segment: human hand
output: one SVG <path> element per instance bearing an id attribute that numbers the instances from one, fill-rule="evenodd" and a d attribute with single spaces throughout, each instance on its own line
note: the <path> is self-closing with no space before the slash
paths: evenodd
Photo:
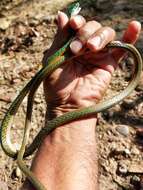
<path id="1" fill-rule="evenodd" d="M 115 31 L 109 27 L 104 27 L 99 23 L 95 21 L 91 21 L 87 22 L 82 16 L 75 16 L 70 19 L 63 13 L 61 11 L 58 16 L 58 31 L 52 46 L 45 54 L 43 61 L 44 65 L 47 58 L 66 42 L 64 41 L 68 36 L 68 31 L 69 27 L 76 31 L 77 40 L 71 43 L 71 51 L 76 55 L 88 48 L 90 52 L 87 54 L 83 53 L 83 55 L 76 58 L 71 61 L 64 64 L 44 80 L 44 87 L 48 110 L 48 117 L 51 119 L 64 113 L 70 111 L 72 111 L 79 108 L 96 104 L 102 97 L 108 86 L 111 79 L 111 76 L 117 66 L 118 60 L 123 56 L 124 52 L 118 49 L 111 51 L 100 51 L 111 41 L 115 39 Z M 92 117 L 84 118 L 71 122 L 60 127 L 55 130 L 44 139 L 37 153 L 32 165 L 32 170 L 35 175 L 47 189 L 69 189 L 67 190 L 76 189 L 98 189 L 98 173 L 97 150 L 95 129 L 97 120 L 96 116 L 90 116 Z M 142 26 L 136 21 L 132 21 L 125 32 L 122 41 L 134 44 L 139 35 Z"/>
<path id="2" fill-rule="evenodd" d="M 79 15 L 75 16 L 70 19 L 63 12 L 59 12 L 58 17 L 58 32 L 56 36 L 53 44 L 51 48 L 45 55 L 43 60 L 46 60 L 46 58 L 63 44 L 68 35 L 68 31 L 69 27 L 76 31 L 76 35 L 77 39 L 72 42 L 70 46 L 72 52 L 77 55 L 81 52 L 88 48 L 91 51 L 87 54 L 83 53 L 83 55 L 79 56 L 68 63 L 70 64 L 65 64 L 52 73 L 50 77 L 47 77 L 44 83 L 44 87 L 46 99 L 48 105 L 49 111 L 49 117 L 52 118 L 56 116 L 64 113 L 70 111 L 83 107 L 94 105 L 102 98 L 110 82 L 112 74 L 117 66 L 118 64 L 118 60 L 122 57 L 124 53 L 122 50 L 118 49 L 109 52 L 108 50 L 102 51 L 105 46 L 111 41 L 115 40 L 115 32 L 112 28 L 108 27 L 104 27 L 98 22 L 94 21 L 90 21 L 86 22 L 85 18 Z M 122 41 L 134 44 L 138 38 L 141 28 L 140 22 L 135 21 L 131 21 L 129 25 L 123 36 Z"/>

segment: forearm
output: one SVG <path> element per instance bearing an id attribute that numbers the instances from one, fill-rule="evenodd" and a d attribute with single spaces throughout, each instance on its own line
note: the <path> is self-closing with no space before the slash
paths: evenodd
<path id="1" fill-rule="evenodd" d="M 75 189 L 82 190 L 93 190 L 97 189 L 97 152 L 95 130 L 96 122 L 96 118 L 89 118 L 78 121 L 75 121 L 69 124 L 59 127 L 48 136 L 46 137 L 37 153 L 32 165 L 32 170 L 37 178 L 41 181 L 48 190 L 71 190 Z M 31 187 L 24 190 L 33 190 Z"/>

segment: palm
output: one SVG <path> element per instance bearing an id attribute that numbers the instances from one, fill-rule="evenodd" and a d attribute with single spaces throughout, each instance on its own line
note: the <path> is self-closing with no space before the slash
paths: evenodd
<path id="1" fill-rule="evenodd" d="M 100 100 L 110 81 L 111 76 L 110 71 L 110 66 L 114 66 L 115 62 L 112 56 L 108 53 L 89 53 L 86 55 L 85 53 L 84 55 L 73 60 L 71 63 L 67 64 L 66 63 L 60 68 L 55 71 L 50 77 L 46 79 L 45 83 L 46 99 L 48 103 L 51 102 L 60 102 L 60 106 L 64 105 L 66 102 L 66 106 L 68 103 L 70 108 L 75 108 L 79 107 L 92 105 L 99 100 Z"/>

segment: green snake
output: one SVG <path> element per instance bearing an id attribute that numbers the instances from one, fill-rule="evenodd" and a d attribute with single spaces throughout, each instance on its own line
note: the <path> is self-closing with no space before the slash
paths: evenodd
<path id="1" fill-rule="evenodd" d="M 132 79 L 126 88 L 121 92 L 117 95 L 108 100 L 99 103 L 94 106 L 86 107 L 75 111 L 69 112 L 61 116 L 49 121 L 46 126 L 42 128 L 35 138 L 30 146 L 26 148 L 26 145 L 28 140 L 31 121 L 33 102 L 35 93 L 37 89 L 43 80 L 62 64 L 66 64 L 67 60 L 75 58 L 75 56 L 71 55 L 69 46 L 74 37 L 73 32 L 71 36 L 67 41 L 62 47 L 51 56 L 47 60 L 45 66 L 39 71 L 37 73 L 30 81 L 21 91 L 14 101 L 13 101 L 4 118 L 1 125 L 0 136 L 0 140 L 2 148 L 7 155 L 13 158 L 16 158 L 19 167 L 26 176 L 37 190 L 47 190 L 41 183 L 27 167 L 23 161 L 23 157 L 26 157 L 30 155 L 39 147 L 41 143 L 43 138 L 50 133 L 56 128 L 71 121 L 97 113 L 105 110 L 113 106 L 118 103 L 130 94 L 134 90 L 137 85 L 139 81 L 142 70 L 142 59 L 140 54 L 137 50 L 133 45 L 124 43 L 117 41 L 113 41 L 108 44 L 106 48 L 121 48 L 128 51 L 132 54 L 134 59 L 135 67 Z M 27 112 L 25 122 L 25 126 L 23 139 L 22 144 L 20 150 L 17 150 L 14 148 L 10 139 L 10 132 L 11 126 L 13 119 L 17 112 L 19 107 L 21 104 L 24 98 L 28 93 Z M 80 11 L 80 1 L 76 1 L 68 7 L 67 12 L 68 16 L 76 14 Z"/>

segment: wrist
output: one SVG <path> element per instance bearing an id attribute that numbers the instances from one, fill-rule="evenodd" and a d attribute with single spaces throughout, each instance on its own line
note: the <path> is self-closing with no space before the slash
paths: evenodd
<path id="1" fill-rule="evenodd" d="M 67 104 L 56 103 L 56 102 L 55 100 L 53 105 L 53 103 L 51 104 L 52 103 L 47 103 L 47 105 L 46 118 L 44 119 L 48 120 L 46 121 L 51 120 L 58 117 L 63 115 L 69 112 L 72 112 L 78 110 L 76 109 L 81 109 L 79 108 L 78 107 L 73 105 Z"/>
<path id="2" fill-rule="evenodd" d="M 88 143 L 92 143 L 95 142 L 96 137 L 95 136 L 95 130 L 97 121 L 97 117 L 95 116 L 91 116 L 89 117 L 73 121 L 64 125 L 60 126 L 54 130 L 51 134 L 46 137 L 43 142 L 44 142 L 45 146 L 49 147 L 49 142 L 55 142 L 56 145 L 63 144 L 64 146 L 68 146 L 65 144 L 69 143 L 71 146 L 71 144 L 76 147 L 81 145 L 85 146 L 86 144 L 89 145 Z"/>

